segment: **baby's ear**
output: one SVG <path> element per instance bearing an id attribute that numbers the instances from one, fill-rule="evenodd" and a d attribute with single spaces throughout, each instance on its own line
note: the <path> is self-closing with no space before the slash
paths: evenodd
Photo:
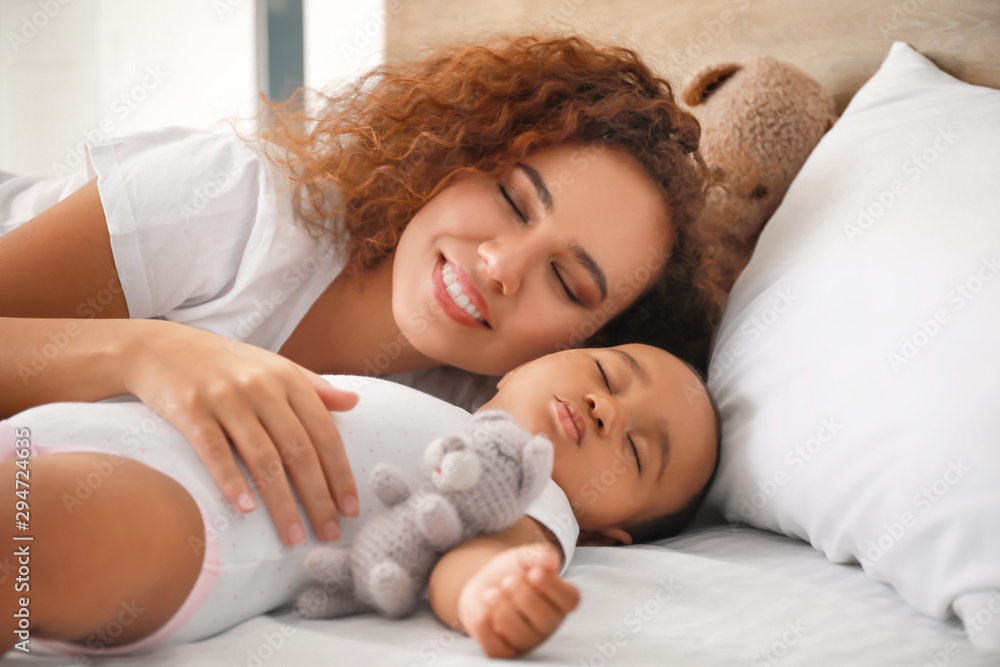
<path id="1" fill-rule="evenodd" d="M 594 530 L 586 529 L 581 529 L 578 537 L 577 546 L 609 546 L 630 545 L 632 541 L 631 535 L 623 529 L 615 527 Z"/>
<path id="2" fill-rule="evenodd" d="M 723 63 L 704 67 L 695 74 L 684 86 L 681 93 L 681 101 L 689 107 L 694 107 L 702 103 L 727 79 L 740 69 L 742 65 L 735 63 Z"/>

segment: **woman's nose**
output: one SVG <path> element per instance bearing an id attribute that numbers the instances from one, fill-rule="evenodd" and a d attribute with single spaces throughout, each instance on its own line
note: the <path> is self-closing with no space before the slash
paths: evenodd
<path id="1" fill-rule="evenodd" d="M 486 275 L 491 281 L 495 281 L 500 292 L 507 296 L 515 294 L 520 288 L 526 272 L 535 254 L 530 247 L 530 243 L 520 242 L 507 238 L 496 238 L 479 244 L 478 251 L 480 256 L 486 264 Z"/>

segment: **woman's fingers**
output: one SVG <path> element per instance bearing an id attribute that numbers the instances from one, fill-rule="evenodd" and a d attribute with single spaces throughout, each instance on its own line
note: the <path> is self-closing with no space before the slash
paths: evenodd
<path id="1" fill-rule="evenodd" d="M 311 375 L 310 379 L 313 387 L 316 391 L 317 395 L 328 411 L 344 411 L 352 409 L 357 403 L 359 399 L 359 394 L 341 389 L 334 386 L 320 376 L 306 369 L 302 369 Z"/>
<path id="2" fill-rule="evenodd" d="M 335 386 L 321 376 L 306 368 L 296 365 L 299 370 L 305 375 L 326 407 L 329 411 L 344 411 L 353 408 L 360 398 L 358 393 L 341 389 Z"/>
<path id="3" fill-rule="evenodd" d="M 259 494 L 280 533 L 282 541 L 290 547 L 305 540 L 305 531 L 285 473 L 284 457 L 290 457 L 290 452 L 296 451 L 291 445 L 290 441 L 274 440 L 259 420 L 257 415 L 249 411 L 227 410 L 218 416 L 240 454 Z M 332 505 L 329 496 L 327 502 Z"/>
<path id="4" fill-rule="evenodd" d="M 255 505 L 248 483 L 238 467 L 225 433 L 213 417 L 197 414 L 178 421 L 175 425 L 182 434 L 189 440 L 225 497 L 235 506 L 245 512 L 252 510 Z"/>
<path id="5" fill-rule="evenodd" d="M 324 405 L 316 394 L 307 388 L 301 390 L 296 387 L 289 393 L 289 401 L 295 413 L 307 430 L 320 465 L 315 469 L 323 476 L 333 496 L 340 514 L 351 517 L 359 515 L 359 507 L 356 484 L 341 436 L 328 410 L 329 404 Z M 345 392 L 346 398 L 341 405 L 349 405 L 348 410 L 357 403 L 357 395 L 349 392 Z M 331 519 L 337 520 L 335 513 Z"/>
<path id="6" fill-rule="evenodd" d="M 246 394 L 255 404 L 256 413 L 243 412 L 235 401 L 220 407 L 220 418 L 245 462 L 262 497 L 286 544 L 293 545 L 303 540 L 305 535 L 289 479 L 316 535 L 325 540 L 337 540 L 340 535 L 338 506 L 344 515 L 357 515 L 358 507 L 355 483 L 341 438 L 330 414 L 317 395 L 308 387 L 292 386 L 287 396 L 275 389 L 268 391 L 259 390 Z M 356 404 L 357 396 L 346 391 L 346 404 Z M 352 508 L 348 495 L 355 498 Z"/>
<path id="7" fill-rule="evenodd" d="M 244 479 L 235 457 L 234 447 L 242 459 L 285 544 L 301 543 L 306 534 L 290 482 L 317 536 L 324 540 L 339 532 L 338 513 L 353 517 L 358 513 L 357 490 L 344 447 L 329 411 L 350 409 L 359 401 L 356 393 L 338 389 L 322 377 L 274 353 L 204 331 L 171 322 L 162 322 L 136 347 L 124 385 L 148 406 L 179 401 L 181 409 L 168 418 L 190 441 L 227 499 L 243 511 L 253 510 L 250 480 Z M 250 500 L 250 506 L 239 503 L 241 496 Z"/>
<path id="8" fill-rule="evenodd" d="M 328 412 L 320 406 L 319 412 L 304 417 L 284 400 L 261 417 L 276 445 L 303 507 L 309 517 L 316 535 L 325 540 L 339 539 L 340 531 L 336 506 L 321 460 L 325 448 L 320 444 L 319 438 L 306 431 L 316 420 L 329 422 L 339 445 L 339 437 Z M 347 466 L 346 455 L 341 465 Z"/>

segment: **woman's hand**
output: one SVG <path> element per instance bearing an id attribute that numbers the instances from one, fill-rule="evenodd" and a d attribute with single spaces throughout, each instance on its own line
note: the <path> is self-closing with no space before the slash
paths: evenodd
<path id="1" fill-rule="evenodd" d="M 351 410 L 359 395 L 335 388 L 318 375 L 270 351 L 178 323 L 158 320 L 142 320 L 141 332 L 125 352 L 124 386 L 186 436 L 229 501 L 246 513 L 255 507 L 247 482 L 239 472 L 227 435 L 239 452 L 285 544 L 292 546 L 306 538 L 285 472 L 286 467 L 314 530 L 321 539 L 339 538 L 338 508 L 344 516 L 356 516 L 359 510 L 356 486 L 342 442 L 329 410 Z"/>
<path id="2" fill-rule="evenodd" d="M 467 633 L 479 642 L 485 654 L 492 658 L 514 658 L 528 653 L 552 635 L 567 616 L 579 604 L 580 596 L 577 587 L 559 577 L 560 559 L 558 550 L 551 545 L 531 544 L 504 550 L 486 563 L 466 584 L 459 598 L 459 616 Z"/>

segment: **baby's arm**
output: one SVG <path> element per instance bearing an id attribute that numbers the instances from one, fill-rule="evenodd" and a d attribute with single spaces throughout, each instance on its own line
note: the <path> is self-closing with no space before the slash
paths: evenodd
<path id="1" fill-rule="evenodd" d="M 560 549 L 549 541 L 535 520 L 523 515 L 511 529 L 473 538 L 446 553 L 433 570 L 429 584 L 429 595 L 432 608 L 441 621 L 475 638 L 489 657 L 511 658 L 526 654 L 554 633 L 568 613 L 577 606 L 580 597 L 576 586 L 560 578 Z"/>

